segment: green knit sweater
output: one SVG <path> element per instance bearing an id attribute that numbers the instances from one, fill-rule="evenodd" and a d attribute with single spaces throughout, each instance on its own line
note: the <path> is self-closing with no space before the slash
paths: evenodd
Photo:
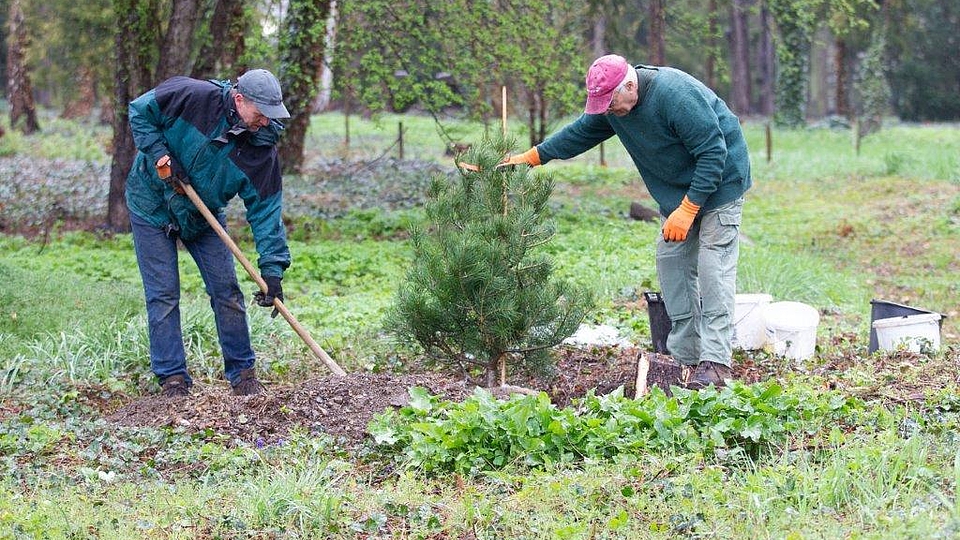
<path id="1" fill-rule="evenodd" d="M 626 116 L 602 115 L 582 115 L 537 146 L 541 163 L 556 159 L 568 159 L 586 151 L 614 135 L 618 136 L 635 163 L 649 192 L 659 205 L 662 215 L 668 215 L 678 207 L 684 195 L 704 209 L 712 209 L 740 198 L 751 186 L 750 165 L 747 147 L 737 118 L 716 94 L 693 77 L 677 69 L 663 67 L 651 68 L 637 66 L 640 83 L 638 104 Z"/>

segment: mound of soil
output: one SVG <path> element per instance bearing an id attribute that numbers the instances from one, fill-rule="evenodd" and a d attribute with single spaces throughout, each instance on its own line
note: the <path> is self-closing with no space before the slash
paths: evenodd
<path id="1" fill-rule="evenodd" d="M 195 386 L 192 395 L 186 398 L 169 398 L 151 396 L 130 402 L 108 416 L 108 420 L 121 426 L 136 427 L 179 427 L 190 433 L 200 433 L 209 430 L 248 444 L 272 444 L 286 438 L 292 429 L 299 428 L 315 434 L 325 433 L 335 438 L 346 449 L 356 448 L 366 436 L 367 425 L 374 416 L 391 407 L 401 407 L 408 402 L 410 387 L 422 386 L 432 394 L 454 401 L 462 401 L 474 392 L 474 388 L 458 378 L 443 373 L 431 372 L 412 374 L 386 374 L 352 373 L 343 378 L 329 375 L 311 379 L 295 385 L 268 385 L 264 395 L 244 397 L 231 396 L 227 387 L 221 385 Z M 510 380 L 512 384 L 546 392 L 554 403 L 562 407 L 592 390 L 600 396 L 624 386 L 625 395 L 632 395 L 635 382 L 638 348 L 613 346 L 587 348 L 564 347 L 558 350 L 556 373 L 551 377 L 539 379 L 529 377 Z M 749 383 L 759 380 L 762 374 L 745 366 L 735 374 Z"/>
<path id="2" fill-rule="evenodd" d="M 409 387 L 423 386 L 433 394 L 452 400 L 463 400 L 473 391 L 462 383 L 440 374 L 431 373 L 404 375 L 359 373 L 340 377 L 329 375 L 286 386 L 268 385 L 266 393 L 255 396 L 233 396 L 225 385 L 194 387 L 191 396 L 179 398 L 151 396 L 129 403 L 109 416 L 108 420 L 122 426 L 135 427 L 180 427 L 191 433 L 210 430 L 237 440 L 255 444 L 271 444 L 286 438 L 293 428 L 298 427 L 315 434 L 326 433 L 350 447 L 364 438 L 367 425 L 374 416 L 389 408 L 406 405 Z"/>

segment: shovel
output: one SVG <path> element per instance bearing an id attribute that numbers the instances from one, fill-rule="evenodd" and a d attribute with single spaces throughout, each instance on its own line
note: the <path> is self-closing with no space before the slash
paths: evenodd
<path id="1" fill-rule="evenodd" d="M 178 182 L 180 186 L 191 201 L 199 210 L 216 233 L 226 245 L 263 292 L 267 293 L 267 285 L 259 274 L 204 203 L 191 185 Z M 314 354 L 318 358 L 337 376 L 346 376 L 346 372 L 316 343 L 306 330 L 297 320 L 280 299 L 274 298 L 274 307 L 283 317 L 306 344 Z"/>

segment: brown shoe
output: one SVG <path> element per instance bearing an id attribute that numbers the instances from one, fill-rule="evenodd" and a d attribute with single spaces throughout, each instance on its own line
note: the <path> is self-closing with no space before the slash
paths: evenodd
<path id="1" fill-rule="evenodd" d="M 239 382 L 234 386 L 232 391 L 233 395 L 241 396 L 261 394 L 265 389 L 256 376 L 254 367 L 247 369 L 241 370 Z"/>
<path id="2" fill-rule="evenodd" d="M 731 368 L 719 363 L 708 361 L 704 361 L 697 365 L 691 379 L 687 384 L 687 389 L 698 390 L 705 388 L 711 385 L 711 384 L 718 388 L 726 386 L 726 380 L 732 378 L 732 372 Z"/>
<path id="3" fill-rule="evenodd" d="M 168 398 L 177 397 L 184 397 L 190 395 L 189 386 L 184 375 L 172 375 L 164 379 L 161 384 L 161 395 Z"/>

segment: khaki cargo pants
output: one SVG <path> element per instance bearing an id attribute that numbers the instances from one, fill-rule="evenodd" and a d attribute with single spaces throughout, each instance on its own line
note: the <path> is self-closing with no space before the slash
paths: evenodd
<path id="1" fill-rule="evenodd" d="M 730 366 L 732 358 L 733 317 L 735 302 L 737 266 L 739 254 L 739 230 L 742 218 L 743 197 L 738 200 L 700 214 L 691 226 L 686 240 L 682 242 L 664 242 L 661 232 L 657 242 L 657 270 L 665 308 L 671 321 L 672 328 L 667 340 L 667 347 L 675 359 L 683 365 L 696 365 L 702 361 L 711 361 Z"/>

